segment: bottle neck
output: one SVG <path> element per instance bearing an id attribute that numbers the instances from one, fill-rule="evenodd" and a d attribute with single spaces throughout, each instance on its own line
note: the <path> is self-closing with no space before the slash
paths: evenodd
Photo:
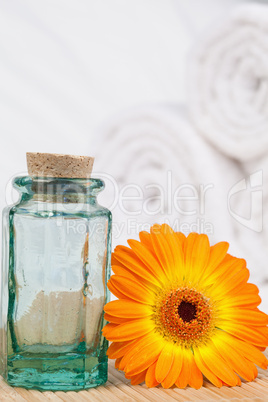
<path id="1" fill-rule="evenodd" d="M 39 177 L 32 178 L 28 176 L 24 177 L 19 177 L 14 179 L 14 186 L 21 194 L 21 201 L 27 201 L 31 199 L 37 202 L 59 203 L 63 204 L 72 203 L 88 203 L 93 204 L 97 203 L 96 198 L 98 194 L 104 187 L 104 183 L 98 179 L 85 179 L 61 178 Z"/>

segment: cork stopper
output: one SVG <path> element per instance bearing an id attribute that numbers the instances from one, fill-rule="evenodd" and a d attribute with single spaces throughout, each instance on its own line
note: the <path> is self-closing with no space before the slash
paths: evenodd
<path id="1" fill-rule="evenodd" d="M 34 153 L 26 152 L 28 172 L 30 176 L 37 177 L 51 177 L 74 178 L 88 178 L 90 177 L 94 161 L 94 158 L 87 156 L 63 155 L 59 154 L 41 153 Z"/>

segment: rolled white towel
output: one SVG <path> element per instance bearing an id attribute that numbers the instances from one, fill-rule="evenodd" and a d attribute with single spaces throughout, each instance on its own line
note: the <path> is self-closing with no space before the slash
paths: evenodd
<path id="1" fill-rule="evenodd" d="M 204 137 L 226 154 L 241 161 L 245 161 L 260 157 L 268 151 L 268 5 L 247 4 L 236 8 L 228 20 L 212 29 L 204 38 L 198 41 L 189 59 L 188 74 L 189 107 L 193 121 Z"/>
<path id="2" fill-rule="evenodd" d="M 249 240 L 253 251 L 255 255 L 255 260 L 259 267 L 261 274 L 259 280 L 263 279 L 268 286 L 268 269 L 267 265 L 268 255 L 268 176 L 268 155 L 258 159 L 243 164 L 242 167 L 248 180 L 247 183 L 247 189 L 244 193 L 243 201 L 240 197 L 241 213 L 245 216 L 247 216 L 249 223 L 249 228 L 248 233 L 240 227 L 240 233 L 238 230 L 238 241 L 245 250 L 247 246 L 247 239 Z"/>
<path id="3" fill-rule="evenodd" d="M 166 222 L 172 225 L 176 229 L 186 233 L 193 231 L 208 233 L 212 241 L 226 240 L 230 242 L 235 254 L 235 234 L 233 233 L 232 220 L 227 208 L 228 191 L 241 177 L 240 171 L 236 164 L 221 154 L 195 132 L 188 120 L 184 110 L 180 107 L 153 106 L 140 108 L 121 114 L 110 121 L 100 130 L 95 162 L 95 176 L 104 177 L 106 184 L 106 189 L 100 197 L 101 204 L 113 209 L 113 245 L 126 243 L 127 238 L 137 238 L 140 230 L 148 230 L 150 224 Z M 123 200 L 122 196 L 131 195 L 138 198 L 130 200 Z M 180 201 L 174 199 L 175 195 L 183 197 Z"/>
<path id="4" fill-rule="evenodd" d="M 248 182 L 247 195 L 237 184 L 248 177 L 250 173 L 240 168 L 238 164 L 223 155 L 196 133 L 182 107 L 152 106 L 139 108 L 120 114 L 109 121 L 100 129 L 95 152 L 95 175 L 105 179 L 107 189 L 99 196 L 101 204 L 112 208 L 113 216 L 113 246 L 126 243 L 127 238 L 138 238 L 138 232 L 143 229 L 148 230 L 150 224 L 168 222 L 177 230 L 182 230 L 186 235 L 189 231 L 206 232 L 213 243 L 224 240 L 230 243 L 229 251 L 232 255 L 246 259 L 251 273 L 251 281 L 256 282 L 261 288 L 264 299 L 263 309 L 268 312 L 268 297 L 265 298 L 265 289 L 263 285 L 267 271 L 265 267 L 267 251 L 263 234 L 246 226 L 250 205 L 250 190 Z M 176 189 L 182 197 L 189 194 L 192 198 L 181 200 L 178 204 L 182 211 L 194 212 L 194 215 L 186 215 L 176 210 L 174 203 L 174 196 Z M 123 201 L 121 196 L 115 198 L 115 190 L 119 192 L 126 186 L 130 186 L 122 193 L 137 196 L 141 190 L 141 199 Z M 160 199 L 151 200 L 153 196 L 158 197 L 162 188 L 163 209 L 149 216 L 142 206 L 155 210 L 160 207 Z M 258 216 L 252 219 L 253 227 L 258 220 Z M 120 202 L 126 207 L 124 212 L 120 206 Z M 198 195 L 198 200 L 193 199 L 193 195 Z M 140 213 L 134 213 L 140 209 Z M 261 212 L 256 210 L 257 215 Z"/>
<path id="5" fill-rule="evenodd" d="M 233 225 L 236 235 L 236 243 L 241 256 L 245 256 L 249 251 L 249 257 L 247 258 L 248 266 L 252 274 L 252 281 L 258 285 L 260 289 L 260 294 L 263 301 L 261 308 L 268 314 L 268 269 L 267 265 L 268 255 L 268 166 L 268 154 L 258 160 L 248 161 L 242 165 L 244 177 L 237 189 L 241 186 L 241 191 L 233 195 L 234 205 L 233 212 L 238 215 L 234 216 Z"/>

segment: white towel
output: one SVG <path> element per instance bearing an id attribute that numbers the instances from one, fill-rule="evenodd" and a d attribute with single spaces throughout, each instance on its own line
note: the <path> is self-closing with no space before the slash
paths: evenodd
<path id="1" fill-rule="evenodd" d="M 231 244 L 229 251 L 232 255 L 246 259 L 251 273 L 251 281 L 257 283 L 262 289 L 261 295 L 264 299 L 263 309 L 268 311 L 268 294 L 265 300 L 265 290 L 263 286 L 267 270 L 266 265 L 268 250 L 262 232 L 257 232 L 246 226 L 250 204 L 250 189 L 245 191 L 236 185 L 247 178 L 249 173 L 233 161 L 223 155 L 196 133 L 191 125 L 183 108 L 178 106 L 151 105 L 120 114 L 109 121 L 99 130 L 95 153 L 95 176 L 100 176 L 106 181 L 106 187 L 99 199 L 101 204 L 107 207 L 112 207 L 113 219 L 113 248 L 118 244 L 126 244 L 127 238 L 137 238 L 140 230 L 148 230 L 151 224 L 166 222 L 172 225 L 175 230 L 182 230 L 186 235 L 190 231 L 207 233 L 212 244 L 219 241 L 227 241 Z M 161 187 L 163 194 L 163 210 L 151 215 L 142 210 L 140 214 L 134 213 L 139 209 L 153 196 L 159 196 Z M 119 197 L 115 197 L 115 190 L 119 191 L 130 185 L 138 186 L 128 188 L 124 194 L 138 196 L 141 190 L 141 200 L 123 201 L 126 211 L 122 211 L 119 201 Z M 179 205 L 183 211 L 193 212 L 192 216 L 178 212 L 175 208 L 173 199 L 176 188 L 181 191 L 180 195 L 191 195 L 191 200 L 182 200 Z M 150 208 L 156 210 L 159 206 L 160 201 L 156 199 L 149 204 Z M 155 186 L 149 189 L 145 186 L 157 184 L 159 189 Z M 253 227 L 259 220 L 253 217 Z M 193 195 L 197 195 L 200 199 L 193 201 Z M 199 192 L 204 195 L 204 203 Z M 202 186 L 208 189 L 202 192 Z"/>
<path id="2" fill-rule="evenodd" d="M 102 204 L 112 208 L 113 216 L 113 245 L 121 243 L 125 244 L 127 238 L 137 238 L 139 231 L 156 222 L 167 222 L 177 229 L 185 232 L 194 231 L 207 233 L 212 241 L 231 240 L 235 237 L 233 233 L 232 220 L 227 207 L 228 192 L 232 185 L 241 178 L 241 174 L 235 163 L 231 162 L 198 135 L 187 120 L 184 110 L 180 107 L 153 106 L 136 109 L 116 117 L 100 130 L 96 155 L 95 176 L 104 177 L 107 187 L 100 198 Z M 132 195 L 141 198 L 122 202 L 122 197 L 118 197 L 114 206 L 115 192 L 120 192 L 125 187 L 124 195 Z M 184 197 L 178 202 L 174 202 L 174 195 L 176 191 L 178 196 Z"/>
<path id="3" fill-rule="evenodd" d="M 244 229 L 239 225 L 237 225 L 238 235 L 238 241 L 242 250 L 242 247 L 245 251 L 249 245 L 254 255 L 256 265 L 258 265 L 260 274 L 258 280 L 263 280 L 268 286 L 268 267 L 267 263 L 268 257 L 268 155 L 265 155 L 264 157 L 242 164 L 242 168 L 244 172 L 244 176 L 250 180 L 246 183 L 247 189 L 242 200 L 240 196 L 240 206 L 241 214 L 252 220 L 253 224 L 253 229 Z M 247 198 L 247 202 L 245 204 L 245 198 Z"/>
<path id="4" fill-rule="evenodd" d="M 268 150 L 268 5 L 247 4 L 236 8 L 230 18 L 210 32 L 202 39 L 198 41 L 189 59 L 188 72 L 189 106 L 194 123 L 204 137 L 226 154 L 241 161 L 251 160 L 265 154 Z"/>
<path id="5" fill-rule="evenodd" d="M 235 209 L 239 216 L 244 217 L 244 225 L 240 222 L 236 220 L 233 221 L 233 227 L 236 233 L 236 242 L 241 256 L 250 255 L 247 259 L 248 265 L 252 274 L 250 280 L 259 286 L 262 300 L 261 308 L 268 314 L 268 267 L 267 263 L 268 259 L 268 155 L 258 160 L 248 161 L 242 165 L 244 176 L 247 180 L 243 184 L 246 189 L 241 191 L 240 194 L 234 195 L 235 203 Z"/>

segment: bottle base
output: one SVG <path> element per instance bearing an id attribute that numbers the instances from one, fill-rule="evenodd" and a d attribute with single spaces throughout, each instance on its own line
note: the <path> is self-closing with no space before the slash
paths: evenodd
<path id="1" fill-rule="evenodd" d="M 107 376 L 108 366 L 106 357 L 100 362 L 97 357 L 83 355 L 71 354 L 68 356 L 60 356 L 56 358 L 26 358 L 25 356 L 15 355 L 12 359 L 8 359 L 8 365 L 6 381 L 13 387 L 20 387 L 28 389 L 35 389 L 43 391 L 76 391 L 99 386 L 107 381 Z"/>

